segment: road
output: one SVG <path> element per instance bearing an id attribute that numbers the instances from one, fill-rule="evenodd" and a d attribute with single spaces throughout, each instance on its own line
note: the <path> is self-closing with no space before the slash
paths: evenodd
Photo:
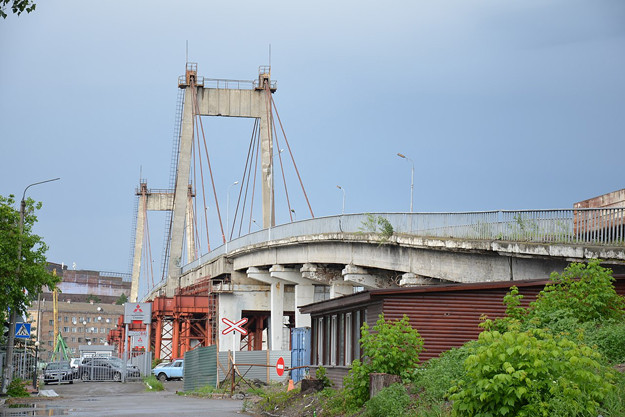
<path id="1" fill-rule="evenodd" d="M 0 417 L 17 416 L 82 416 L 144 417 L 165 416 L 188 417 L 194 416 L 239 417 L 252 415 L 242 411 L 244 404 L 243 400 L 195 398 L 177 395 L 175 391 L 180 391 L 184 388 L 182 382 L 169 381 L 164 383 L 165 391 L 157 392 L 145 392 L 145 385 L 141 382 L 116 383 L 112 382 L 82 382 L 77 380 L 72 384 L 65 384 L 61 385 L 53 384 L 42 387 L 47 390 L 54 390 L 60 397 L 28 399 L 18 408 L 10 408 L 6 405 L 0 406 Z"/>

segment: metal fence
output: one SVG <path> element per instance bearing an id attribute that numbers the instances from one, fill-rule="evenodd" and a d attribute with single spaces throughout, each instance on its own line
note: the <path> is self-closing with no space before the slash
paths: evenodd
<path id="1" fill-rule="evenodd" d="M 128 380 L 137 379 L 141 378 L 142 372 L 137 366 L 132 363 L 132 359 L 127 361 L 115 356 L 93 356 L 84 358 L 78 369 L 78 376 L 83 382 L 94 381 L 111 381 L 120 382 Z"/>
<path id="2" fill-rule="evenodd" d="M 452 213 L 394 213 L 354 214 L 324 217 L 290 223 L 262 230 L 234 239 L 204 255 L 199 259 L 183 267 L 183 273 L 227 253 L 247 247 L 299 236 L 339 233 L 362 233 L 364 238 L 366 233 L 381 233 L 378 219 L 383 218 L 392 226 L 393 233 L 423 237 L 513 241 L 518 242 L 577 244 L 587 244 L 607 246 L 625 246 L 625 208 L 603 208 L 601 209 L 566 209 L 464 212 Z"/>

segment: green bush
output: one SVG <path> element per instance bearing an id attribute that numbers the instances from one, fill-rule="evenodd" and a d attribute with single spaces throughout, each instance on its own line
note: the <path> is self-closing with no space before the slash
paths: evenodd
<path id="1" fill-rule="evenodd" d="M 365 416 L 370 417 L 402 417 L 406 415 L 407 408 L 411 401 L 410 397 L 405 387 L 400 384 L 393 384 L 383 389 L 376 395 L 365 403 Z"/>
<path id="2" fill-rule="evenodd" d="M 496 331 L 485 331 L 480 335 L 473 353 L 465 361 L 466 376 L 452 390 L 453 416 L 517 416 L 521 417 L 548 416 L 596 416 L 601 403 L 607 398 L 613 389 L 611 381 L 614 376 L 599 363 L 600 355 L 588 346 L 580 345 L 564 337 L 554 338 L 551 333 L 538 329 L 531 329 L 524 332 L 512 331 L 501 334 Z"/>
<path id="3" fill-rule="evenodd" d="M 317 380 L 322 381 L 324 389 L 332 386 L 331 380 L 327 377 L 327 373 L 326 368 L 320 365 L 317 369 L 315 374 Z"/>
<path id="4" fill-rule="evenodd" d="M 443 401 L 447 393 L 455 381 L 459 380 L 464 376 L 465 372 L 463 364 L 471 352 L 472 341 L 459 348 L 454 348 L 441 354 L 438 358 L 433 358 L 428 361 L 420 368 L 415 372 L 413 380 L 414 386 L 427 401 Z"/>
<path id="5" fill-rule="evenodd" d="M 617 364 L 625 363 L 625 322 L 610 322 L 601 324 L 601 326 L 589 329 L 585 333 L 585 343 L 591 346 L 596 346 L 598 350 L 604 357 L 608 363 Z"/>
<path id="6" fill-rule="evenodd" d="M 402 376 L 402 380 L 410 380 L 419 362 L 418 356 L 422 349 L 423 342 L 417 330 L 410 326 L 408 316 L 405 316 L 400 320 L 386 322 L 382 313 L 371 332 L 368 325 L 364 323 L 361 332 L 361 344 L 363 351 L 363 361 L 357 360 L 353 361 L 352 366 L 348 374 L 344 379 L 344 385 L 345 403 L 348 410 L 354 410 L 362 407 L 369 398 L 369 373 L 384 373 Z"/>
<path id="7" fill-rule="evenodd" d="M 7 395 L 10 397 L 29 397 L 30 395 L 26 389 L 25 389 L 23 381 L 18 378 L 14 378 L 9 384 L 7 388 Z"/>
<path id="8" fill-rule="evenodd" d="M 592 260 L 588 264 L 572 263 L 560 274 L 555 272 L 551 274 L 549 283 L 530 306 L 532 318 L 536 321 L 537 327 L 550 322 L 550 315 L 554 312 L 559 310 L 567 312 L 569 316 L 576 319 L 581 323 L 594 321 L 599 322 L 610 320 L 622 321 L 625 317 L 625 298 L 617 294 L 613 284 L 614 280 L 611 270 L 600 266 L 600 260 Z"/>

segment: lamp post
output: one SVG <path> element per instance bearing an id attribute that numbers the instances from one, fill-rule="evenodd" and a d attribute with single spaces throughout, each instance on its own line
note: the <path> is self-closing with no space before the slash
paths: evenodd
<path id="1" fill-rule="evenodd" d="M 228 241 L 230 240 L 229 229 L 229 197 L 231 188 L 239 183 L 238 181 L 233 182 L 228 188 L 227 193 L 227 203 L 226 224 L 226 228 L 227 232 L 225 247 L 225 251 L 227 254 L 228 250 Z"/>
<path id="2" fill-rule="evenodd" d="M 339 185 L 335 186 L 343 192 L 342 207 L 342 214 L 344 214 L 345 208 L 345 192 L 344 188 Z"/>
<path id="3" fill-rule="evenodd" d="M 411 163 L 412 168 L 411 169 L 411 192 L 410 210 L 411 214 L 413 211 L 413 199 L 414 179 L 414 163 L 411 158 L 408 157 L 403 154 L 399 153 L 396 154 L 401 158 L 409 160 Z"/>
<path id="4" fill-rule="evenodd" d="M 291 209 L 290 212 L 293 213 L 294 218 L 295 222 L 296 220 L 297 222 L 296 213 L 295 209 Z"/>
<path id="5" fill-rule="evenodd" d="M 37 383 L 38 363 L 38 352 L 40 344 L 39 340 L 38 339 L 35 343 L 35 357 L 34 366 L 33 379 L 33 383 L 32 385 L 35 390 L 37 389 Z"/>
<path id="6" fill-rule="evenodd" d="M 6 358 L 7 366 L 5 366 L 1 390 L 2 394 L 6 394 L 8 387 L 9 380 L 13 377 L 14 366 L 13 363 L 13 355 L 15 339 L 15 325 L 17 317 L 17 312 L 15 306 L 12 306 L 10 315 L 9 316 L 9 330 L 6 354 Z M 19 277 L 22 258 L 22 237 L 24 226 L 24 221 L 26 205 L 25 199 L 26 191 L 33 186 L 49 182 L 58 180 L 61 178 L 55 178 L 28 185 L 24 190 L 20 205 L 19 234 L 18 250 L 17 254 L 18 264 L 16 272 L 16 278 Z"/>

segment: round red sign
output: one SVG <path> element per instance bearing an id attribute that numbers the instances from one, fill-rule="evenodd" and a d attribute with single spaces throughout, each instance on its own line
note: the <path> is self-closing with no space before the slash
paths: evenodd
<path id="1" fill-rule="evenodd" d="M 282 376 L 284 372 L 285 366 L 284 360 L 281 356 L 277 361 L 276 365 L 276 369 L 278 376 Z"/>

